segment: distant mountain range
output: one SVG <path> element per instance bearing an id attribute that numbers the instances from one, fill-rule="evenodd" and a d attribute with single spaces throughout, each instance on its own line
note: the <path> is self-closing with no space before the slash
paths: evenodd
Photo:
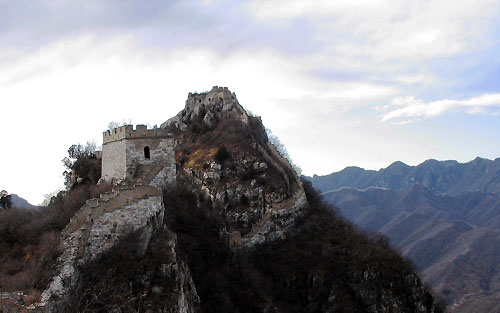
<path id="1" fill-rule="evenodd" d="M 37 209 L 37 207 L 29 203 L 28 201 L 21 197 L 15 194 L 11 194 L 11 201 L 12 207 L 14 207 L 26 209 Z"/>
<path id="2" fill-rule="evenodd" d="M 341 171 L 325 176 L 314 176 L 309 178 L 315 187 L 320 190 L 327 201 L 337 206 L 346 217 L 369 231 L 379 232 L 388 236 L 393 244 L 414 261 L 426 280 L 449 304 L 452 312 L 500 312 L 500 158 L 493 160 L 478 158 L 468 163 L 459 163 L 455 161 L 428 160 L 417 166 L 409 166 L 401 162 L 396 162 L 384 169 L 372 171 L 356 167 L 349 167 Z"/>
<path id="3" fill-rule="evenodd" d="M 324 176 L 315 175 L 310 179 L 320 191 L 324 192 L 346 187 L 352 187 L 360 189 L 365 189 L 371 187 L 379 187 L 395 189 L 400 189 L 420 183 L 434 193 L 441 194 L 457 195 L 466 192 L 480 191 L 489 192 L 500 192 L 500 158 L 493 160 L 478 158 L 466 163 L 460 163 L 456 161 L 439 161 L 432 159 L 426 161 L 417 166 L 411 166 L 399 161 L 395 162 L 388 167 L 379 171 L 367 170 L 357 167 L 348 167 L 341 171 Z"/>
<path id="4" fill-rule="evenodd" d="M 30 210 L 35 210 L 39 208 L 38 206 L 35 206 L 29 203 L 28 201 L 21 197 L 15 194 L 10 194 L 10 206 L 13 208 L 18 208 Z M 0 209 L 3 209 L 3 207 L 4 206 L 0 205 Z"/>

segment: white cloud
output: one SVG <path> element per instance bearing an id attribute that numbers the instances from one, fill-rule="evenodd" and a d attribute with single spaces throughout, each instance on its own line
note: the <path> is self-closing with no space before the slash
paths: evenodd
<path id="1" fill-rule="evenodd" d="M 262 19 L 272 19 L 283 20 L 295 18 L 302 16 L 314 15 L 315 16 L 330 16 L 344 11 L 348 9 L 362 9 L 364 10 L 377 8 L 384 4 L 384 1 L 376 0 L 360 0 L 340 1 L 318 0 L 314 1 L 300 0 L 275 0 L 271 1 L 265 0 L 257 0 L 252 2 L 249 6 L 256 17 Z"/>
<path id="2" fill-rule="evenodd" d="M 306 18 L 314 30 L 315 39 L 329 47 L 332 52 L 353 57 L 364 57 L 377 60 L 404 59 L 422 59 L 453 55 L 482 46 L 491 44 L 490 36 L 496 31 L 489 29 L 491 21 L 497 18 L 497 13 L 500 8 L 500 2 L 493 0 L 464 1 L 448 0 L 418 1 L 404 0 L 341 0 L 335 1 L 321 0 L 317 1 L 301 0 L 255 0 L 248 6 L 255 19 L 280 24 L 288 23 L 299 18 Z"/>
<path id="3" fill-rule="evenodd" d="M 405 124 L 409 122 L 408 118 L 416 119 L 434 117 L 448 112 L 461 110 L 471 114 L 485 113 L 487 109 L 500 109 L 500 93 L 491 93 L 468 99 L 460 100 L 447 99 L 429 102 L 425 102 L 412 96 L 408 97 L 401 97 L 393 99 L 390 104 L 384 107 L 385 113 L 381 116 L 381 120 L 384 122 L 401 118 L 406 118 L 407 120 L 401 121 L 397 121 L 398 124 Z"/>
<path id="4" fill-rule="evenodd" d="M 16 153 L 0 153 L 3 188 L 34 200 L 60 186 L 61 159 L 69 145 L 90 139 L 101 140 L 101 131 L 113 120 L 131 119 L 135 123 L 159 124 L 182 109 L 187 92 L 208 90 L 213 85 L 227 86 L 236 93 L 243 106 L 262 116 L 266 125 L 276 133 L 307 174 L 323 173 L 334 163 L 337 170 L 347 165 L 388 164 L 396 158 L 423 161 L 423 146 L 427 147 L 424 157 L 436 157 L 436 146 L 446 153 L 452 151 L 444 145 L 423 143 L 437 137 L 433 129 L 417 140 L 414 134 L 417 123 L 403 128 L 414 131 L 409 135 L 395 125 L 459 110 L 469 114 L 490 113 L 499 108 L 494 87 L 483 86 L 490 94 L 463 100 L 422 101 L 437 91 L 442 95 L 463 94 L 465 98 L 478 94 L 473 84 L 483 81 L 491 82 L 477 65 L 496 64 L 494 48 L 486 51 L 495 35 L 500 2 L 493 0 L 464 1 L 356 0 L 274 0 L 226 3 L 222 0 L 161 1 L 146 9 L 139 0 L 109 12 L 110 4 L 90 3 L 94 8 L 81 17 L 80 5 L 75 6 L 63 1 L 59 3 L 73 8 L 62 20 L 58 11 L 32 8 L 24 19 L 6 19 L 7 26 L 0 34 L 0 43 L 6 43 L 0 54 L 0 103 L 3 115 L 10 116 L 0 124 L 3 144 Z M 383 103 L 391 103 L 382 109 L 380 118 L 391 123 L 380 123 L 371 107 Z M 475 154 L 487 145 L 474 140 L 476 146 L 459 147 Z M 473 73 L 471 81 L 465 81 L 469 76 L 456 73 Z M 18 9 L 31 8 L 23 2 Z M 8 49 L 21 46 L 24 51 Z M 416 96 L 400 98 L 404 94 Z"/>
<path id="5" fill-rule="evenodd" d="M 426 73 L 418 73 L 410 75 L 406 75 L 396 76 L 392 79 L 396 82 L 404 84 L 409 85 L 419 84 L 428 85 L 434 82 L 435 78 L 431 75 Z"/>
<path id="6" fill-rule="evenodd" d="M 100 145 L 102 132 L 111 121 L 132 119 L 133 123 L 160 124 L 182 109 L 188 92 L 209 90 L 213 85 L 227 86 L 236 92 L 241 103 L 256 114 L 262 115 L 268 126 L 285 138 L 294 134 L 291 125 L 314 124 L 316 119 L 338 111 L 344 111 L 365 101 L 396 96 L 399 92 L 394 87 L 368 82 L 325 82 L 309 74 L 304 65 L 293 58 L 265 50 L 239 52 L 224 56 L 207 49 L 174 49 L 167 51 L 138 47 L 129 37 L 101 38 L 88 35 L 70 40 L 62 40 L 42 47 L 33 53 L 9 52 L 9 62 L 0 62 L 0 100 L 3 116 L 10 116 L 0 125 L 2 134 L 8 134 L 2 143 L 13 151 L 35 151 L 36 162 L 32 161 L 33 153 L 1 153 L 0 164 L 19 164 L 1 171 L 7 185 L 3 189 L 17 193 L 33 202 L 41 202 L 43 194 L 49 193 L 60 186 L 62 167 L 60 160 L 65 156 L 67 148 L 74 143 L 94 140 Z M 28 182 L 26 173 L 37 173 Z M 24 174 L 19 173 L 20 163 L 25 170 Z"/>

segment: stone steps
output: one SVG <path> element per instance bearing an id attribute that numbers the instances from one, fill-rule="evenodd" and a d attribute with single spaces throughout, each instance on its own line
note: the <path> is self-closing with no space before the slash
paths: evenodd
<path id="1" fill-rule="evenodd" d="M 87 200 L 85 205 L 70 219 L 70 222 L 64 231 L 67 235 L 78 230 L 84 225 L 92 221 L 92 218 L 113 210 L 130 204 L 135 201 L 151 196 L 157 196 L 161 195 L 161 191 L 156 188 L 148 186 L 140 186 L 135 185 L 128 187 L 121 187 L 100 195 L 100 197 Z"/>

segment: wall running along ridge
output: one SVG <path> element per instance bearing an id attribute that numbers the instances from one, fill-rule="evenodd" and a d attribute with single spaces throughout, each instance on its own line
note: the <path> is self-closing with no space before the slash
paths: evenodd
<path id="1" fill-rule="evenodd" d="M 139 239 L 138 249 L 134 252 L 139 256 L 145 253 L 151 237 L 162 225 L 165 211 L 163 200 L 162 189 L 175 183 L 176 173 L 173 137 L 163 129 L 148 130 L 145 125 L 137 125 L 135 131 L 130 124 L 103 133 L 102 179 L 115 185 L 112 191 L 104 193 L 98 198 L 89 200 L 74 216 L 61 234 L 60 249 L 62 253 L 58 259 L 57 274 L 42 295 L 42 306 L 48 305 L 49 312 L 60 311 L 68 301 L 72 290 L 76 288 L 81 279 L 80 268 L 97 260 L 129 234 L 135 233 Z M 145 157 L 144 146 L 149 148 L 149 158 Z"/>

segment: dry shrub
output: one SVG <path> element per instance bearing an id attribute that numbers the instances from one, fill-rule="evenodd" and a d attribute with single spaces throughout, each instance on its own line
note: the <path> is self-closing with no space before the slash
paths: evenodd
<path id="1" fill-rule="evenodd" d="M 310 209 L 295 224 L 297 233 L 284 239 L 262 244 L 256 249 L 232 251 L 220 236 L 224 224 L 217 215 L 210 214 L 211 207 L 199 199 L 198 195 L 185 188 L 178 182 L 176 188 L 166 192 L 164 201 L 166 209 L 165 222 L 177 236 L 176 252 L 188 265 L 201 301 L 201 312 L 210 312 L 322 312 L 329 309 L 341 312 L 367 312 L 369 308 L 363 302 L 359 295 L 367 290 L 390 291 L 410 313 L 415 305 L 415 294 L 405 278 L 413 275 L 414 269 L 411 263 L 392 249 L 384 237 L 369 238 L 354 225 L 340 216 L 337 209 L 324 202 L 309 182 L 303 182 Z M 430 307 L 434 301 L 432 295 L 424 293 L 425 306 Z M 376 274 L 375 278 L 363 278 L 366 271 Z M 442 308 L 437 307 L 434 312 L 443 312 Z M 332 292 L 335 296 L 332 304 Z"/>
<path id="2" fill-rule="evenodd" d="M 24 299 L 25 301 L 26 306 L 28 306 L 32 304 L 34 304 L 40 301 L 41 297 L 41 292 L 37 290 L 30 290 L 26 295 Z"/>
<path id="3" fill-rule="evenodd" d="M 0 211 L 0 290 L 4 291 L 25 290 L 44 290 L 53 274 L 56 259 L 59 253 L 58 248 L 60 231 L 68 224 L 70 219 L 88 199 L 97 197 L 102 193 L 111 189 L 109 183 L 98 185 L 79 185 L 69 191 L 60 192 L 57 196 L 53 197 L 49 205 L 38 210 L 27 210 L 14 208 Z"/>

